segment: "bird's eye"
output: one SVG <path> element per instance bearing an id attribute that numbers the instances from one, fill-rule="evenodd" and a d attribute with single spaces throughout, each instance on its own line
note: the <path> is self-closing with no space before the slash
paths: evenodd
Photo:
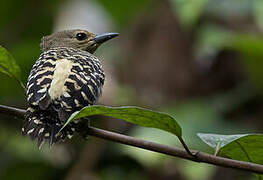
<path id="1" fill-rule="evenodd" d="M 87 38 L 87 34 L 83 33 L 77 33 L 76 36 L 77 39 L 81 41 L 81 40 L 85 40 Z"/>

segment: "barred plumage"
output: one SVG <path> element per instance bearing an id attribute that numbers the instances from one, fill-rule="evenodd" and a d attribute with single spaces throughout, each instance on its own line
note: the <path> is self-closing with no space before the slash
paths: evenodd
<path id="1" fill-rule="evenodd" d="M 26 121 L 22 129 L 22 135 L 29 135 L 33 140 L 37 138 L 39 147 L 44 140 L 49 141 L 50 145 L 56 142 L 63 140 L 67 137 L 71 137 L 76 127 L 76 123 L 71 123 L 65 128 L 59 132 L 61 128 L 72 113 L 86 106 L 93 105 L 98 99 L 101 94 L 101 90 L 104 83 L 104 75 L 99 59 L 92 54 L 102 42 L 117 36 L 117 34 L 98 36 L 83 30 L 72 30 L 59 33 L 60 37 L 61 43 L 57 43 L 57 36 L 54 37 L 56 38 L 46 37 L 54 41 L 58 44 L 54 47 L 54 42 L 50 42 L 43 40 L 42 48 L 44 51 L 33 66 L 28 78 L 27 89 L 27 100 L 29 104 L 29 107 L 26 114 Z M 79 33 L 85 33 L 87 37 L 84 39 L 78 39 Z M 84 45 L 77 47 L 75 46 L 80 43 Z M 61 34 L 65 36 L 61 40 Z M 87 39 L 85 44 L 83 40 Z M 67 42 L 69 38 L 71 41 Z M 78 41 L 75 40 L 76 36 Z M 45 45 L 46 42 L 49 46 Z"/>

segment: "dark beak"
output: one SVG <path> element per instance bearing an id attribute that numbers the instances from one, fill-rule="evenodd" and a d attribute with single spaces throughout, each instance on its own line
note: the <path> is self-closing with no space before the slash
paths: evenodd
<path id="1" fill-rule="evenodd" d="M 95 36 L 93 40 L 98 44 L 101 44 L 119 35 L 119 33 L 115 33 L 111 32 L 112 33 L 105 33 L 98 35 Z"/>

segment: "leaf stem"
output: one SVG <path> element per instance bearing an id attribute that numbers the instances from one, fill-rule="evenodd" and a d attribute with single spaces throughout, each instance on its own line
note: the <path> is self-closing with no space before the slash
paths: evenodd
<path id="1" fill-rule="evenodd" d="M 26 88 L 22 81 L 20 79 L 19 81 L 20 85 L 24 90 L 26 93 Z"/>
<path id="2" fill-rule="evenodd" d="M 191 152 L 186 144 L 181 136 L 177 137 L 179 138 L 179 140 L 188 154 L 194 157 L 196 157 L 196 154 Z"/>
<path id="3" fill-rule="evenodd" d="M 221 141 L 219 141 L 216 146 L 215 153 L 214 151 L 214 155 L 215 157 L 218 153 L 220 149 L 221 143 Z"/>
<path id="4" fill-rule="evenodd" d="M 0 67 L 4 69 L 7 73 L 8 76 L 15 79 L 20 85 L 24 90 L 26 93 L 26 88 L 22 81 L 21 82 L 20 78 L 17 77 L 10 73 L 8 73 L 8 69 L 0 64 Z"/>
<path id="5" fill-rule="evenodd" d="M 22 81 L 18 78 L 13 76 L 14 78 L 20 85 L 24 91 L 25 92 L 26 92 L 26 88 Z"/>

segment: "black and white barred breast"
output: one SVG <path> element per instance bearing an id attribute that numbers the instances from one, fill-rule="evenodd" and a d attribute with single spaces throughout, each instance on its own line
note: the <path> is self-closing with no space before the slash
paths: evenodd
<path id="1" fill-rule="evenodd" d="M 55 141 L 56 142 L 63 140 L 67 137 L 71 137 L 75 129 L 75 124 L 71 123 L 66 128 L 59 132 L 60 129 L 72 113 L 79 110 L 84 107 L 94 104 L 100 96 L 105 77 L 99 60 L 93 55 L 85 51 L 73 49 L 74 48 L 59 47 L 61 48 L 53 48 L 42 53 L 34 65 L 28 78 L 27 89 L 27 100 L 29 104 L 29 107 L 26 114 L 26 121 L 22 129 L 22 134 L 31 136 L 32 139 L 38 139 L 39 147 L 44 140 L 48 140 L 51 146 Z"/>

